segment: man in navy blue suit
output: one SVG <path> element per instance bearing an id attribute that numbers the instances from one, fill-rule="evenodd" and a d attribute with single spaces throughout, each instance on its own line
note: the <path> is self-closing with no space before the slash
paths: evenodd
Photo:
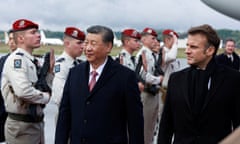
<path id="1" fill-rule="evenodd" d="M 4 142 L 5 140 L 4 131 L 4 127 L 7 116 L 7 113 L 5 109 L 4 102 L 1 91 L 0 93 L 0 142 Z M 1 76 L 4 64 L 6 60 L 10 54 L 12 52 L 16 50 L 17 48 L 17 47 L 14 41 L 13 35 L 13 31 L 11 30 L 9 30 L 8 34 L 9 38 L 8 43 L 7 43 L 10 49 L 10 53 L 9 53 L 5 55 L 0 58 L 0 82 L 1 80 Z M 1 86 L 1 82 L 0 84 Z"/>
<path id="2" fill-rule="evenodd" d="M 113 60 L 108 54 L 110 53 L 113 46 L 113 40 L 114 36 L 112 30 L 106 27 L 96 25 L 98 26 L 93 26 L 87 29 L 87 35 L 85 41 L 85 46 L 84 51 L 87 61 L 80 64 L 70 70 L 63 92 L 63 97 L 60 105 L 55 137 L 55 144 L 67 144 L 70 137 L 70 144 L 144 144 L 143 117 L 142 104 L 140 98 L 140 92 L 138 88 L 136 76 L 134 72 L 118 63 Z"/>

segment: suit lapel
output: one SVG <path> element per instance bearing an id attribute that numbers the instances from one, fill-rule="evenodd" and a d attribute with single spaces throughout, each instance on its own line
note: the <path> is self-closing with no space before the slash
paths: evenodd
<path id="1" fill-rule="evenodd" d="M 187 104 L 188 109 L 191 111 L 192 111 L 191 108 L 189 97 L 189 90 L 188 92 L 189 88 L 189 68 L 188 70 L 184 72 L 184 75 L 186 76 L 182 76 L 182 81 L 181 79 L 182 83 L 183 84 L 181 84 L 183 92 L 184 98 Z"/>
<path id="2" fill-rule="evenodd" d="M 99 89 L 105 85 L 114 74 L 116 71 L 117 70 L 113 68 L 112 70 L 112 68 L 114 64 L 113 59 L 110 57 L 108 57 L 108 60 L 98 80 L 90 93 L 89 92 L 88 98 L 92 97 Z"/>
<path id="3" fill-rule="evenodd" d="M 86 100 L 86 99 L 89 94 L 88 84 L 89 74 L 89 63 L 87 62 L 82 62 L 82 63 L 74 67 L 72 71 L 71 79 L 69 79 L 72 86 L 70 86 L 71 92 L 74 96 L 73 101 L 76 102 L 82 101 Z"/>
<path id="4" fill-rule="evenodd" d="M 217 90 L 222 83 L 223 83 L 225 75 L 224 76 L 223 68 L 220 68 L 216 70 L 216 72 L 213 77 L 211 77 L 210 89 L 206 97 L 203 107 L 201 112 L 203 112 L 209 102 L 214 96 L 214 95 L 217 91 Z"/>
<path id="5" fill-rule="evenodd" d="M 84 86 L 83 87 L 84 93 L 85 91 L 88 96 L 90 92 L 89 91 L 88 83 L 89 81 L 89 71 L 90 67 L 88 62 L 85 62 L 85 65 L 83 71 L 82 69 L 82 73 L 80 70 L 79 74 L 83 73 L 83 77 L 82 80 L 83 78 L 82 82 L 80 79 L 79 81 L 80 85 Z"/>

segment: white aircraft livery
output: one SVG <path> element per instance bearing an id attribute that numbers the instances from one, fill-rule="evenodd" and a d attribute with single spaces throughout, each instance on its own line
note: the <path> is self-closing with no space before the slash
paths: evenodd
<path id="1" fill-rule="evenodd" d="M 47 38 L 45 35 L 44 31 L 42 30 L 40 30 L 41 40 L 41 44 L 46 45 L 63 45 L 63 41 L 61 39 L 57 38 Z"/>

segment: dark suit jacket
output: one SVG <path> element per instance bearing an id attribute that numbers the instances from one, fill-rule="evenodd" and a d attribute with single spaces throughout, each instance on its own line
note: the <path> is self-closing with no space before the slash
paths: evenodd
<path id="1" fill-rule="evenodd" d="M 234 69 L 239 70 L 240 70 L 240 60 L 238 55 L 234 52 L 233 55 L 233 62 L 229 59 L 225 53 L 221 54 L 217 56 L 216 55 L 216 60 L 218 64 L 227 66 Z"/>
<path id="2" fill-rule="evenodd" d="M 181 71 L 172 74 L 170 78 L 168 88 L 166 102 L 164 108 L 160 125 L 158 140 L 158 144 L 171 144 L 173 133 L 174 135 L 174 144 L 216 144 L 231 132 L 232 128 L 236 128 L 240 123 L 240 93 L 239 89 L 240 83 L 240 73 L 232 69 L 223 66 L 215 65 L 215 70 L 213 75 L 211 78 L 211 87 L 207 95 L 200 113 L 198 117 L 194 116 L 189 100 L 188 90 L 189 86 L 188 81 L 188 76 L 191 68 L 187 68 Z"/>
<path id="3" fill-rule="evenodd" d="M 59 116 L 56 129 L 55 144 L 67 144 L 68 138 L 69 136 L 71 140 L 71 144 L 128 144 L 144 144 L 143 127 L 143 117 L 142 104 L 140 98 L 140 94 L 137 83 L 136 77 L 134 72 L 116 62 L 109 56 L 108 60 L 95 86 L 90 93 L 88 89 L 89 69 L 89 62 L 84 62 L 70 70 L 69 75 L 64 88 L 63 97 L 59 111 Z"/>
<path id="4" fill-rule="evenodd" d="M 0 92 L 0 142 L 6 141 L 5 140 L 4 131 L 4 127 L 7 116 L 7 111 L 6 113 L 4 102 L 1 91 Z M 4 64 L 7 58 L 10 54 L 8 54 L 6 55 L 1 57 L 0 60 L 0 80 L 1 82 L 1 77 L 3 69 Z"/>

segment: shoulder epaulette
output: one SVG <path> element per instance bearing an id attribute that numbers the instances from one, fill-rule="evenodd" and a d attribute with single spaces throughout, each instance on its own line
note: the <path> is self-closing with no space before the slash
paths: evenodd
<path id="1" fill-rule="evenodd" d="M 63 62 L 65 59 L 66 58 L 60 58 L 55 62 Z"/>
<path id="2" fill-rule="evenodd" d="M 15 54 L 17 55 L 24 56 L 24 53 L 19 52 L 17 53 Z"/>
<path id="3" fill-rule="evenodd" d="M 127 55 L 125 54 L 127 53 L 123 52 L 122 51 L 121 56 L 125 56 L 124 57 Z"/>
<path id="4" fill-rule="evenodd" d="M 78 59 L 77 60 L 78 63 L 84 62 L 82 60 Z"/>

